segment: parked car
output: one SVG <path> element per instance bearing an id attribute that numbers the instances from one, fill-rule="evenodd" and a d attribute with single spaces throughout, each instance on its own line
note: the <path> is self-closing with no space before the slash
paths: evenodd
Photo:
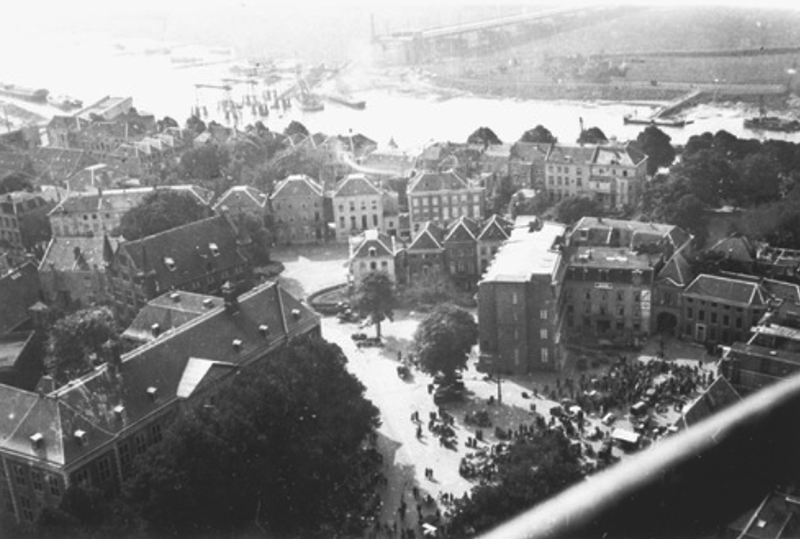
<path id="1" fill-rule="evenodd" d="M 351 339 L 354 341 L 362 341 L 368 338 L 366 334 L 358 332 L 356 333 L 351 334 Z"/>
<path id="2" fill-rule="evenodd" d="M 384 343 L 382 339 L 378 337 L 365 337 L 365 338 L 358 340 L 356 344 L 358 348 L 367 347 L 383 347 Z"/>
<path id="3" fill-rule="evenodd" d="M 605 425 L 609 426 L 613 424 L 616 420 L 616 416 L 612 413 L 607 413 L 601 420 Z"/>

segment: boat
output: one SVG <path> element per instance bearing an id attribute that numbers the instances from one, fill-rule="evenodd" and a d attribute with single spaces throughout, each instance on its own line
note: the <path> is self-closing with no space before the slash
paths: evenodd
<path id="1" fill-rule="evenodd" d="M 339 94 L 329 94 L 324 96 L 327 99 L 334 103 L 358 110 L 364 110 L 366 107 L 366 102 L 363 100 L 358 100 L 351 97 Z"/>
<path id="2" fill-rule="evenodd" d="M 311 93 L 301 93 L 297 98 L 298 104 L 300 108 L 303 112 L 316 112 L 324 110 L 324 103 L 315 95 Z"/>
<path id="3" fill-rule="evenodd" d="M 785 132 L 793 132 L 800 131 L 800 121 L 796 120 L 770 116 L 759 116 L 744 119 L 744 127 L 753 130 L 759 130 Z"/>
<path id="4" fill-rule="evenodd" d="M 624 124 L 653 125 L 663 127 L 671 127 L 680 128 L 692 123 L 692 121 L 684 118 L 663 118 L 645 117 L 641 118 L 630 115 L 625 115 L 623 118 Z"/>
<path id="5" fill-rule="evenodd" d="M 68 111 L 81 108 L 83 105 L 83 101 L 66 95 L 47 95 L 47 103 L 64 111 Z"/>
<path id="6" fill-rule="evenodd" d="M 0 83 L 0 95 L 38 103 L 45 103 L 49 92 L 47 89 L 32 89 L 12 84 L 8 84 Z"/>

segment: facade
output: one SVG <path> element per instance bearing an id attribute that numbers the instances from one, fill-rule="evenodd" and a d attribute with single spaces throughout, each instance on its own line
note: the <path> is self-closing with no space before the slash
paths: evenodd
<path id="1" fill-rule="evenodd" d="M 455 172 L 451 171 L 442 173 L 420 172 L 410 181 L 407 190 L 411 231 L 412 235 L 418 233 L 425 221 L 433 221 L 441 226 L 445 227 L 462 216 L 469 217 L 473 219 L 481 219 L 484 211 L 484 188 L 472 186 L 469 181 Z"/>
<path id="2" fill-rule="evenodd" d="M 250 186 L 243 185 L 232 187 L 222 194 L 213 205 L 212 208 L 216 213 L 226 208 L 231 214 L 248 213 L 262 215 L 266 212 L 268 199 L 269 197 L 264 193 Z"/>
<path id="3" fill-rule="evenodd" d="M 0 336 L 10 332 L 25 329 L 25 325 L 30 319 L 29 308 L 41 300 L 41 286 L 35 262 L 29 261 L 10 271 L 0 275 L 0 298 L 2 298 L 2 308 L 0 308 Z"/>
<path id="4" fill-rule="evenodd" d="M 595 199 L 605 208 L 611 209 L 633 204 L 637 202 L 646 178 L 646 162 L 648 157 L 628 144 L 623 145 L 615 144 L 591 146 L 552 144 L 545 160 L 545 178 L 544 187 L 552 200 L 557 201 L 570 196 L 585 196 Z"/>
<path id="5" fill-rule="evenodd" d="M 350 174 L 337 184 L 332 194 L 333 215 L 337 241 L 346 241 L 353 235 L 371 229 L 385 231 L 383 198 L 381 190 L 376 187 L 362 174 Z"/>
<path id="6" fill-rule="evenodd" d="M 124 189 L 101 190 L 96 193 L 74 193 L 54 207 L 49 213 L 51 227 L 54 236 L 85 236 L 117 233 L 124 214 L 132 208 L 140 204 L 149 195 L 159 189 L 178 191 L 193 196 L 201 205 L 209 206 L 214 195 L 211 191 L 192 185 L 176 185 L 155 188 L 151 187 Z"/>
<path id="7" fill-rule="evenodd" d="M 487 270 L 499 249 L 508 238 L 513 227 L 513 223 L 502 218 L 495 214 L 486 221 L 482 226 L 477 236 L 478 266 L 478 271 L 482 274 Z"/>
<path id="8" fill-rule="evenodd" d="M 21 191 L 0 195 L 0 248 L 8 249 L 17 251 L 31 248 L 39 241 L 45 240 L 43 228 L 47 228 L 47 213 L 53 206 L 39 194 Z"/>
<path id="9" fill-rule="evenodd" d="M 276 239 L 279 244 L 308 243 L 318 242 L 325 239 L 326 225 L 323 215 L 323 188 L 318 182 L 305 175 L 292 175 L 277 184 L 270 200 L 276 226 Z"/>
<path id="10" fill-rule="evenodd" d="M 112 299 L 106 270 L 113 257 L 113 247 L 107 236 L 76 236 L 74 237 L 53 237 L 39 265 L 39 273 L 43 293 L 48 304 L 57 306 L 63 309 L 107 303 Z"/>
<path id="11" fill-rule="evenodd" d="M 447 229 L 443 242 L 446 264 L 446 272 L 451 281 L 458 287 L 467 290 L 473 289 L 477 284 L 481 274 L 478 259 L 478 246 L 477 237 L 481 230 L 478 220 L 462 216 L 453 222 Z"/>
<path id="12" fill-rule="evenodd" d="M 479 342 L 481 357 L 479 368 L 498 372 L 520 374 L 541 370 L 557 371 L 561 368 L 559 302 L 561 275 L 563 271 L 562 251 L 565 229 L 562 224 L 541 221 L 534 217 L 518 217 L 506 243 L 500 249 L 478 286 L 478 312 Z"/>
<path id="13" fill-rule="evenodd" d="M 252 286 L 252 268 L 249 257 L 249 241 L 225 216 L 215 216 L 133 241 L 120 243 L 108 268 L 115 307 L 119 317 L 130 321 L 148 301 L 170 290 L 180 290 L 213 295 L 221 293 L 223 284 L 228 282 L 238 290 L 245 290 Z"/>
<path id="14" fill-rule="evenodd" d="M 367 230 L 357 236 L 350 238 L 349 249 L 349 269 L 348 280 L 350 285 L 357 287 L 360 283 L 363 276 L 372 271 L 382 271 L 387 273 L 393 282 L 397 281 L 395 265 L 395 261 L 397 250 L 394 238 L 382 233 L 377 230 Z"/>
<path id="15" fill-rule="evenodd" d="M 516 142 L 511 148 L 509 160 L 509 173 L 512 183 L 516 189 L 527 189 L 544 187 L 545 181 L 545 161 L 551 146 L 551 143 L 536 143 Z"/>
<path id="16" fill-rule="evenodd" d="M 162 440 L 165 430 L 185 403 L 202 402 L 210 398 L 240 370 L 267 360 L 291 338 L 305 334 L 319 334 L 319 318 L 276 284 L 271 282 L 240 296 L 208 297 L 209 303 L 202 315 L 121 356 L 118 351 L 111 351 L 104 364 L 77 380 L 58 388 L 51 381 L 41 380 L 38 391 L 27 391 L 0 384 L 0 400 L 6 404 L 5 419 L 0 425 L 0 500 L 0 519 L 25 524 L 33 523 L 44 507 L 57 507 L 69 485 L 80 485 L 99 489 L 109 496 L 115 495 L 130 472 L 134 458 Z"/>
<path id="17" fill-rule="evenodd" d="M 751 330 L 768 310 L 784 301 L 800 303 L 800 288 L 796 285 L 765 279 L 753 279 L 746 276 L 730 277 L 701 274 L 696 277 L 683 292 L 683 313 L 681 324 L 683 335 L 698 342 L 710 344 L 730 344 L 734 342 L 746 340 Z"/>
<path id="18" fill-rule="evenodd" d="M 695 276 L 689 263 L 682 251 L 677 251 L 657 274 L 652 296 L 653 300 L 653 308 L 654 332 L 663 333 L 675 336 L 679 335 L 681 331 L 679 325 L 683 312 L 683 291 L 691 283 Z"/>
<path id="19" fill-rule="evenodd" d="M 408 284 L 435 279 L 445 275 L 445 254 L 443 243 L 445 231 L 433 222 L 428 222 L 416 235 L 408 246 L 400 252 L 398 258 L 402 261 L 398 265 L 398 278 L 404 284 Z"/>
<path id="20" fill-rule="evenodd" d="M 413 156 L 404 151 L 394 148 L 376 150 L 367 154 L 359 159 L 359 171 L 363 171 L 369 180 L 382 180 L 392 178 L 409 178 L 413 175 L 415 160 Z"/>

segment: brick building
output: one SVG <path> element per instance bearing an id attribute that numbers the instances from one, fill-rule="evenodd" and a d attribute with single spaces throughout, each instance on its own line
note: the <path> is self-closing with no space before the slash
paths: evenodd
<path id="1" fill-rule="evenodd" d="M 326 230 L 327 226 L 323 214 L 323 187 L 313 179 L 305 175 L 292 175 L 277 184 L 270 199 L 272 210 L 275 217 L 276 235 L 277 242 L 281 244 L 306 243 L 318 242 L 326 239 Z"/>
<path id="2" fill-rule="evenodd" d="M 319 318 L 275 283 L 263 285 L 239 297 L 208 297 L 202 314 L 123 355 L 112 351 L 104 364 L 69 384 L 56 388 L 51 380 L 41 379 L 38 391 L 27 391 L 0 384 L 0 397 L 6 408 L 0 428 L 0 520 L 33 525 L 44 507 L 56 508 L 70 485 L 98 488 L 108 496 L 116 495 L 132 468 L 133 460 L 150 446 L 161 441 L 168 426 L 185 404 L 208 399 L 242 369 L 267 360 L 291 338 L 304 334 L 319 334 Z"/>
<path id="3" fill-rule="evenodd" d="M 333 220 L 337 241 L 346 241 L 353 235 L 371 229 L 375 229 L 385 232 L 383 198 L 381 190 L 368 180 L 364 174 L 350 174 L 338 183 L 332 193 Z"/>
<path id="4" fill-rule="evenodd" d="M 518 217 L 506 243 L 502 246 L 478 285 L 479 295 L 478 308 L 479 342 L 481 357 L 479 367 L 484 370 L 492 370 L 505 373 L 523 374 L 539 370 L 559 370 L 562 364 L 559 310 L 560 284 L 564 267 L 562 256 L 565 227 L 559 223 L 543 222 L 534 217 Z"/>
<path id="5" fill-rule="evenodd" d="M 394 283 L 396 279 L 396 259 L 397 249 L 394 238 L 382 233 L 374 229 L 364 231 L 361 235 L 351 237 L 349 242 L 348 281 L 353 286 L 358 286 L 365 274 L 374 271 L 382 271 L 387 273 Z"/>
<path id="6" fill-rule="evenodd" d="M 111 300 L 110 286 L 108 280 L 107 267 L 113 258 L 114 249 L 111 242 L 107 236 L 85 236 L 63 237 L 58 236 L 52 238 L 39 265 L 39 274 L 43 292 L 48 304 L 64 309 L 107 303 Z"/>
<path id="7" fill-rule="evenodd" d="M 433 221 L 441 226 L 445 227 L 462 216 L 478 219 L 482 219 L 484 208 L 484 189 L 474 185 L 456 172 L 451 171 L 442 173 L 422 172 L 418 173 L 409 183 L 407 190 L 411 231 L 412 235 L 418 233 L 425 221 Z"/>
<path id="8" fill-rule="evenodd" d="M 21 191 L 0 195 L 0 250 L 8 249 L 17 251 L 30 249 L 39 242 L 46 241 L 49 237 L 50 233 L 47 215 L 53 205 L 40 194 Z"/>
<path id="9" fill-rule="evenodd" d="M 478 258 L 478 245 L 477 238 L 481 230 L 479 222 L 475 219 L 463 216 L 452 222 L 446 231 L 443 242 L 446 264 L 446 273 L 450 279 L 456 286 L 465 290 L 470 290 L 476 286 L 481 274 Z"/>

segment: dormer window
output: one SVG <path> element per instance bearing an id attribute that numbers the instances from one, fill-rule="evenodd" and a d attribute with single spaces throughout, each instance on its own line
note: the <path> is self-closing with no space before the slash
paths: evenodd
<path id="1" fill-rule="evenodd" d="M 209 243 L 209 248 L 211 252 L 214 257 L 218 257 L 220 253 L 219 249 L 216 243 Z"/>
<path id="2" fill-rule="evenodd" d="M 236 351 L 240 351 L 242 347 L 242 340 L 240 339 L 235 339 L 232 341 L 232 345 L 233 347 Z"/>
<path id="3" fill-rule="evenodd" d="M 42 449 L 44 442 L 44 436 L 38 432 L 30 436 L 31 445 L 33 449 Z"/>
<path id="4" fill-rule="evenodd" d="M 172 271 L 176 271 L 176 265 L 174 259 L 170 257 L 165 257 L 164 259 L 164 263 L 169 270 Z"/>
<path id="5" fill-rule="evenodd" d="M 259 332 L 263 335 L 261 336 L 267 337 L 269 334 L 269 329 L 268 325 L 264 324 L 263 324 L 259 326 Z"/>
<path id="6" fill-rule="evenodd" d="M 74 431 L 74 438 L 77 443 L 82 446 L 86 445 L 88 439 L 87 434 L 84 430 L 79 429 Z"/>
<path id="7" fill-rule="evenodd" d="M 299 309 L 293 309 L 291 312 L 292 316 L 295 320 L 300 319 L 301 315 L 301 313 Z"/>
<path id="8" fill-rule="evenodd" d="M 376 257 L 377 253 L 376 248 L 372 247 L 370 247 L 369 250 L 369 256 L 372 257 Z"/>

